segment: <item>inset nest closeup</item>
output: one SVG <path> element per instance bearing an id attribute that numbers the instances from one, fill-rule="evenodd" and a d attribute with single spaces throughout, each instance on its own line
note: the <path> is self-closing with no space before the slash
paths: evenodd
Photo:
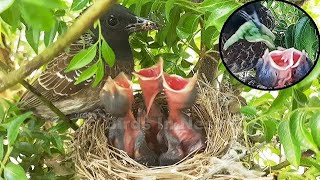
<path id="1" fill-rule="evenodd" d="M 138 163 L 128 156 L 125 152 L 112 147 L 108 142 L 107 134 L 113 117 L 98 118 L 92 117 L 86 120 L 84 125 L 76 132 L 74 142 L 74 159 L 76 166 L 77 176 L 83 179 L 140 179 L 144 178 L 157 179 L 178 179 L 176 178 L 192 179 L 202 177 L 240 177 L 256 177 L 256 175 L 243 167 L 237 156 L 231 153 L 236 151 L 230 151 L 236 143 L 241 131 L 241 115 L 238 113 L 230 113 L 228 110 L 228 102 L 239 102 L 235 96 L 230 92 L 222 92 L 203 82 L 198 82 L 198 98 L 196 104 L 190 109 L 192 120 L 199 122 L 202 124 L 206 133 L 206 147 L 204 151 L 188 156 L 179 162 L 170 166 L 148 167 Z M 143 101 L 136 100 L 135 103 L 143 103 Z M 162 95 L 156 100 L 161 102 Z M 141 99 L 140 93 L 135 99 Z M 158 103 L 165 107 L 165 104 Z M 138 104 L 132 107 L 138 107 Z"/>

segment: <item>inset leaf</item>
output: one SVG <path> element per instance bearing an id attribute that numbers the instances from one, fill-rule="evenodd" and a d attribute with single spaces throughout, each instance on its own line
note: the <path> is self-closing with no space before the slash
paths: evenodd
<path id="1" fill-rule="evenodd" d="M 98 46 L 94 45 L 88 48 L 89 49 L 84 49 L 82 50 L 73 57 L 70 63 L 65 71 L 66 72 L 70 72 L 70 71 L 78 69 L 83 67 L 87 65 L 94 59 L 96 55 L 97 47 Z"/>
<path id="2" fill-rule="evenodd" d="M 314 42 L 317 42 L 315 43 L 319 44 L 319 40 L 316 31 L 316 27 L 313 26 L 313 23 L 311 23 L 311 19 L 307 16 L 303 16 L 296 24 L 295 29 L 295 38 L 294 42 L 295 44 L 295 48 L 302 51 L 303 50 L 305 50 L 308 54 L 311 59 L 314 60 L 316 56 L 315 56 L 318 49 L 313 47 Z"/>
<path id="3" fill-rule="evenodd" d="M 11 162 L 9 162 L 4 169 L 4 176 L 6 180 L 28 180 L 28 179 L 24 170 L 20 165 L 17 165 Z"/>
<path id="4" fill-rule="evenodd" d="M 113 67 L 113 66 L 115 63 L 115 55 L 113 51 L 106 41 L 104 40 L 102 40 L 102 48 L 101 46 L 102 55 L 107 64 L 111 67 Z"/>
<path id="5" fill-rule="evenodd" d="M 293 24 L 291 25 L 287 28 L 287 29 L 285 33 L 285 40 L 286 48 L 288 49 L 294 47 L 294 41 L 295 35 L 294 37 L 295 33 L 294 35 L 295 31 L 295 25 Z"/>
<path id="6" fill-rule="evenodd" d="M 19 129 L 24 120 L 25 120 L 29 117 L 31 116 L 32 112 L 28 112 L 26 113 L 25 113 L 16 117 L 15 118 L 15 119 L 10 122 L 8 126 L 7 133 L 7 134 L 9 145 L 13 145 L 18 135 L 19 131 Z"/>
<path id="7" fill-rule="evenodd" d="M 311 119 L 310 123 L 311 133 L 314 140 L 318 147 L 320 148 L 320 112 L 318 111 L 316 112 L 315 112 Z"/>
<path id="8" fill-rule="evenodd" d="M 96 73 L 97 69 L 97 64 L 95 64 L 93 65 L 85 70 L 86 71 L 83 71 L 75 83 L 75 85 L 79 84 L 84 81 L 90 78 Z"/>
<path id="9" fill-rule="evenodd" d="M 281 144 L 283 145 L 284 151 L 287 159 L 291 164 L 297 168 L 300 165 L 301 153 L 300 147 L 298 143 L 294 137 L 291 133 L 289 123 L 289 121 L 283 121 L 279 124 L 278 131 L 278 132 Z"/>

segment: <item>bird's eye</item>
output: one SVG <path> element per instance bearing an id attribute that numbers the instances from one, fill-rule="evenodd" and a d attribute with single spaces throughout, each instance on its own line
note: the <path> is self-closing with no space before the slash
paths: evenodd
<path id="1" fill-rule="evenodd" d="M 114 15 L 111 15 L 108 20 L 108 24 L 112 26 L 114 26 L 118 24 L 118 20 L 115 16 L 114 18 Z"/>

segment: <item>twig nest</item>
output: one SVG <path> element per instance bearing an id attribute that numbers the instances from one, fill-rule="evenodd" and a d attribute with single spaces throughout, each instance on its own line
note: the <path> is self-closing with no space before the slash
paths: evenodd
<path id="1" fill-rule="evenodd" d="M 151 179 L 171 179 L 183 177 L 189 179 L 204 177 L 213 177 L 219 174 L 225 174 L 227 178 L 231 175 L 235 177 L 251 177 L 256 176 L 250 171 L 245 171 L 239 167 L 244 167 L 239 163 L 235 163 L 240 159 L 234 155 L 230 155 L 232 144 L 237 141 L 241 128 L 241 122 L 242 118 L 239 113 L 232 113 L 228 111 L 231 102 L 240 102 L 229 89 L 224 88 L 223 92 L 214 88 L 203 82 L 199 82 L 197 103 L 190 110 L 192 120 L 204 127 L 206 135 L 206 147 L 204 151 L 186 157 L 178 163 L 170 166 L 148 167 L 138 163 L 131 158 L 123 151 L 117 149 L 108 144 L 107 134 L 111 124 L 113 117 L 98 118 L 94 117 L 88 118 L 83 126 L 76 132 L 74 142 L 74 159 L 76 167 L 77 176 L 83 179 L 141 179 L 147 177 Z M 135 98 L 134 112 L 143 101 L 140 93 Z M 162 95 L 156 99 L 163 108 L 167 108 L 165 103 L 161 103 L 165 97 Z M 234 164 L 237 168 L 231 168 Z"/>

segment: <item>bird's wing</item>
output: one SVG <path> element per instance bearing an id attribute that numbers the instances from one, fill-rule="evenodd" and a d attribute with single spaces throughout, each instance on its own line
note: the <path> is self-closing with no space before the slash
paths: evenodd
<path id="1" fill-rule="evenodd" d="M 32 84 L 35 89 L 51 102 L 54 102 L 72 95 L 76 94 L 83 89 L 87 88 L 92 83 L 89 83 L 93 80 L 94 76 L 83 82 L 77 85 L 74 84 L 85 68 L 89 67 L 87 66 L 77 70 L 66 73 L 64 72 L 66 67 L 67 67 L 74 55 L 82 49 L 88 46 L 80 41 L 76 41 L 78 42 L 72 44 L 69 48 L 69 52 L 62 53 L 57 57 L 52 60 L 47 66 L 46 70 L 40 74 L 39 78 Z M 38 106 L 41 102 L 38 98 L 34 96 L 31 92 L 27 91 L 21 99 L 22 107 L 34 107 Z"/>

